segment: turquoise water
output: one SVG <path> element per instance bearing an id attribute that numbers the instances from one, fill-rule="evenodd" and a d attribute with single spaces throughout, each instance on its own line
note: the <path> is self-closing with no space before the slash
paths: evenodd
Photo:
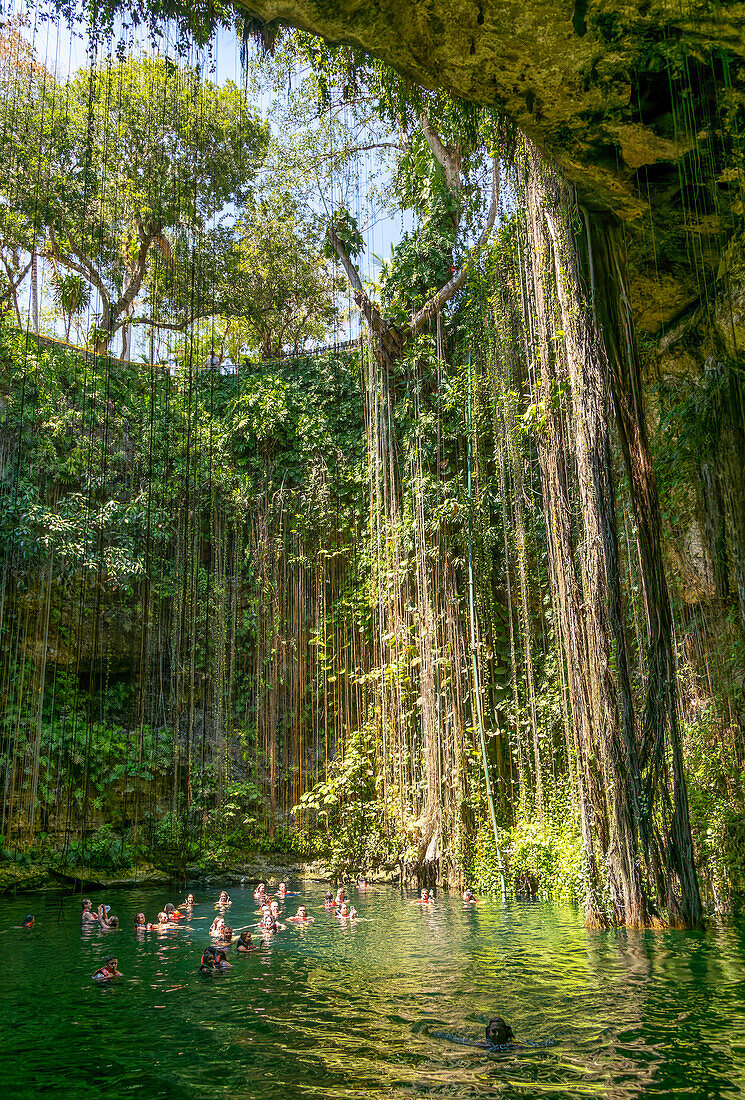
<path id="1" fill-rule="evenodd" d="M 361 897 L 349 891 L 362 919 L 351 928 L 324 911 L 322 885 L 286 902 L 285 915 L 305 901 L 316 922 L 303 930 L 291 926 L 224 974 L 201 976 L 197 971 L 218 891 L 197 890 L 193 919 L 172 932 L 135 936 L 131 930 L 135 913 L 142 909 L 151 920 L 165 901 L 179 902 L 184 895 L 155 889 L 112 892 L 108 900 L 123 920 L 120 931 L 81 933 L 78 900 L 45 895 L 0 901 L 0 1097 L 39 1096 L 186 1098 L 270 1098 L 457 1097 L 728 1097 L 745 1092 L 745 933 L 738 926 L 703 933 L 587 933 L 576 911 L 534 903 L 486 901 L 473 909 L 442 893 L 430 911 L 397 890 L 383 887 Z M 481 1038 L 486 1019 L 497 1013 L 537 1046 L 498 1053 L 456 1044 L 447 1035 Z M 252 891 L 233 888 L 229 920 L 235 928 L 257 921 Z M 111 983 L 93 984 L 90 976 L 109 954 L 117 954 L 124 977 Z M 29 934 L 16 927 L 30 911 L 38 923 Z"/>

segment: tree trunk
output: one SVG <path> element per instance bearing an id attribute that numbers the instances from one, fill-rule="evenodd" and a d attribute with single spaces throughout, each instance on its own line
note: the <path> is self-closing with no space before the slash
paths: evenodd
<path id="1" fill-rule="evenodd" d="M 695 866 L 679 731 L 677 685 L 672 636 L 672 615 L 662 556 L 660 510 L 645 421 L 639 354 L 625 283 L 622 242 L 615 224 L 588 221 L 591 276 L 605 291 L 596 297 L 607 356 L 608 376 L 628 477 L 638 533 L 648 632 L 647 680 L 645 708 L 642 722 L 640 755 L 646 786 L 645 810 L 641 822 L 647 858 L 655 864 L 656 858 L 652 813 L 656 804 L 661 807 L 667 831 L 662 843 L 667 873 L 664 877 L 664 896 L 671 924 L 699 928 L 703 917 Z M 667 789 L 668 767 L 671 773 L 673 803 L 670 807 Z M 671 871 L 677 879 L 677 888 L 670 876 Z M 661 887 L 663 876 L 657 874 Z"/>

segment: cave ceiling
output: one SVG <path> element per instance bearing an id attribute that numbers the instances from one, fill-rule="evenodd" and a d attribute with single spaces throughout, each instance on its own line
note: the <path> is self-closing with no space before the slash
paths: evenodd
<path id="1" fill-rule="evenodd" d="M 743 34 L 745 3 L 594 2 L 585 0 L 343 0 L 237 0 L 238 9 L 265 25 L 290 24 L 330 40 L 359 46 L 426 87 L 440 87 L 466 99 L 497 106 L 530 137 L 576 187 L 579 201 L 598 217 L 620 217 L 627 226 L 635 308 L 641 327 L 655 332 L 701 296 L 702 282 L 715 277 L 723 243 L 731 235 L 741 203 L 738 141 L 724 131 L 745 115 L 745 76 Z"/>

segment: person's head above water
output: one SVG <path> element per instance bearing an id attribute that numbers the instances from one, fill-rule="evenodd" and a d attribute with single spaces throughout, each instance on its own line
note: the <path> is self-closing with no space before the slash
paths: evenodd
<path id="1" fill-rule="evenodd" d="M 514 1035 L 511 1028 L 502 1017 L 497 1016 L 491 1019 L 486 1026 L 485 1032 L 486 1040 L 494 1046 L 503 1046 L 513 1041 Z"/>
<path id="2" fill-rule="evenodd" d="M 33 915 L 29 913 L 25 918 L 23 922 L 23 928 L 29 928 L 33 927 L 35 919 Z"/>

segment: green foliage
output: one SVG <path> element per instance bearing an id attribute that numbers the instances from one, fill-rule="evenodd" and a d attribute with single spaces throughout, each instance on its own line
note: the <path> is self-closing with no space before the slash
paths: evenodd
<path id="1" fill-rule="evenodd" d="M 690 816 L 695 845 L 697 865 L 703 889 L 713 906 L 720 911 L 730 911 L 737 898 L 745 893 L 745 784 L 742 770 L 735 765 L 733 755 L 718 748 L 732 739 L 739 740 L 739 734 L 725 719 L 725 713 L 712 703 L 702 707 L 694 719 L 683 724 L 682 732 L 685 754 Z"/>
<path id="2" fill-rule="evenodd" d="M 51 854 L 51 866 L 64 870 L 84 867 L 94 871 L 114 873 L 131 870 L 133 863 L 133 854 L 125 833 L 117 833 L 108 822 L 91 835 L 81 840 L 73 841 L 68 847 Z"/>
<path id="3" fill-rule="evenodd" d="M 576 816 L 571 814 L 561 819 L 559 802 L 554 807 L 553 819 L 546 822 L 542 828 L 536 821 L 526 820 L 503 832 L 501 837 L 507 888 L 512 894 L 534 896 L 547 900 L 558 900 L 584 904 L 586 888 L 582 845 Z M 487 822 L 482 821 L 477 831 L 474 846 L 472 873 L 476 888 L 485 892 L 496 893 L 501 889 L 498 858 L 491 828 Z"/>
<path id="4" fill-rule="evenodd" d="M 334 231 L 350 257 L 355 258 L 364 250 L 364 242 L 355 218 L 347 209 L 342 207 L 335 212 L 332 223 Z M 323 248 L 324 255 L 331 259 L 335 257 L 336 253 L 327 235 Z"/>
<path id="5" fill-rule="evenodd" d="M 204 838 L 200 811 L 195 808 L 187 810 L 183 806 L 176 811 L 170 811 L 157 818 L 153 815 L 146 818 L 144 839 L 140 846 L 140 854 L 152 865 L 169 873 L 185 878 L 189 867 L 203 858 L 205 851 Z"/>
<path id="6" fill-rule="evenodd" d="M 310 815 L 325 824 L 328 841 L 326 860 L 333 877 L 340 880 L 365 870 L 373 870 L 395 858 L 396 849 L 387 836 L 384 824 L 383 808 L 378 798 L 373 761 L 373 742 L 368 732 L 356 731 L 345 746 L 344 754 L 331 763 L 327 780 L 317 784 L 303 795 L 298 805 L 293 808 L 293 813 Z"/>

